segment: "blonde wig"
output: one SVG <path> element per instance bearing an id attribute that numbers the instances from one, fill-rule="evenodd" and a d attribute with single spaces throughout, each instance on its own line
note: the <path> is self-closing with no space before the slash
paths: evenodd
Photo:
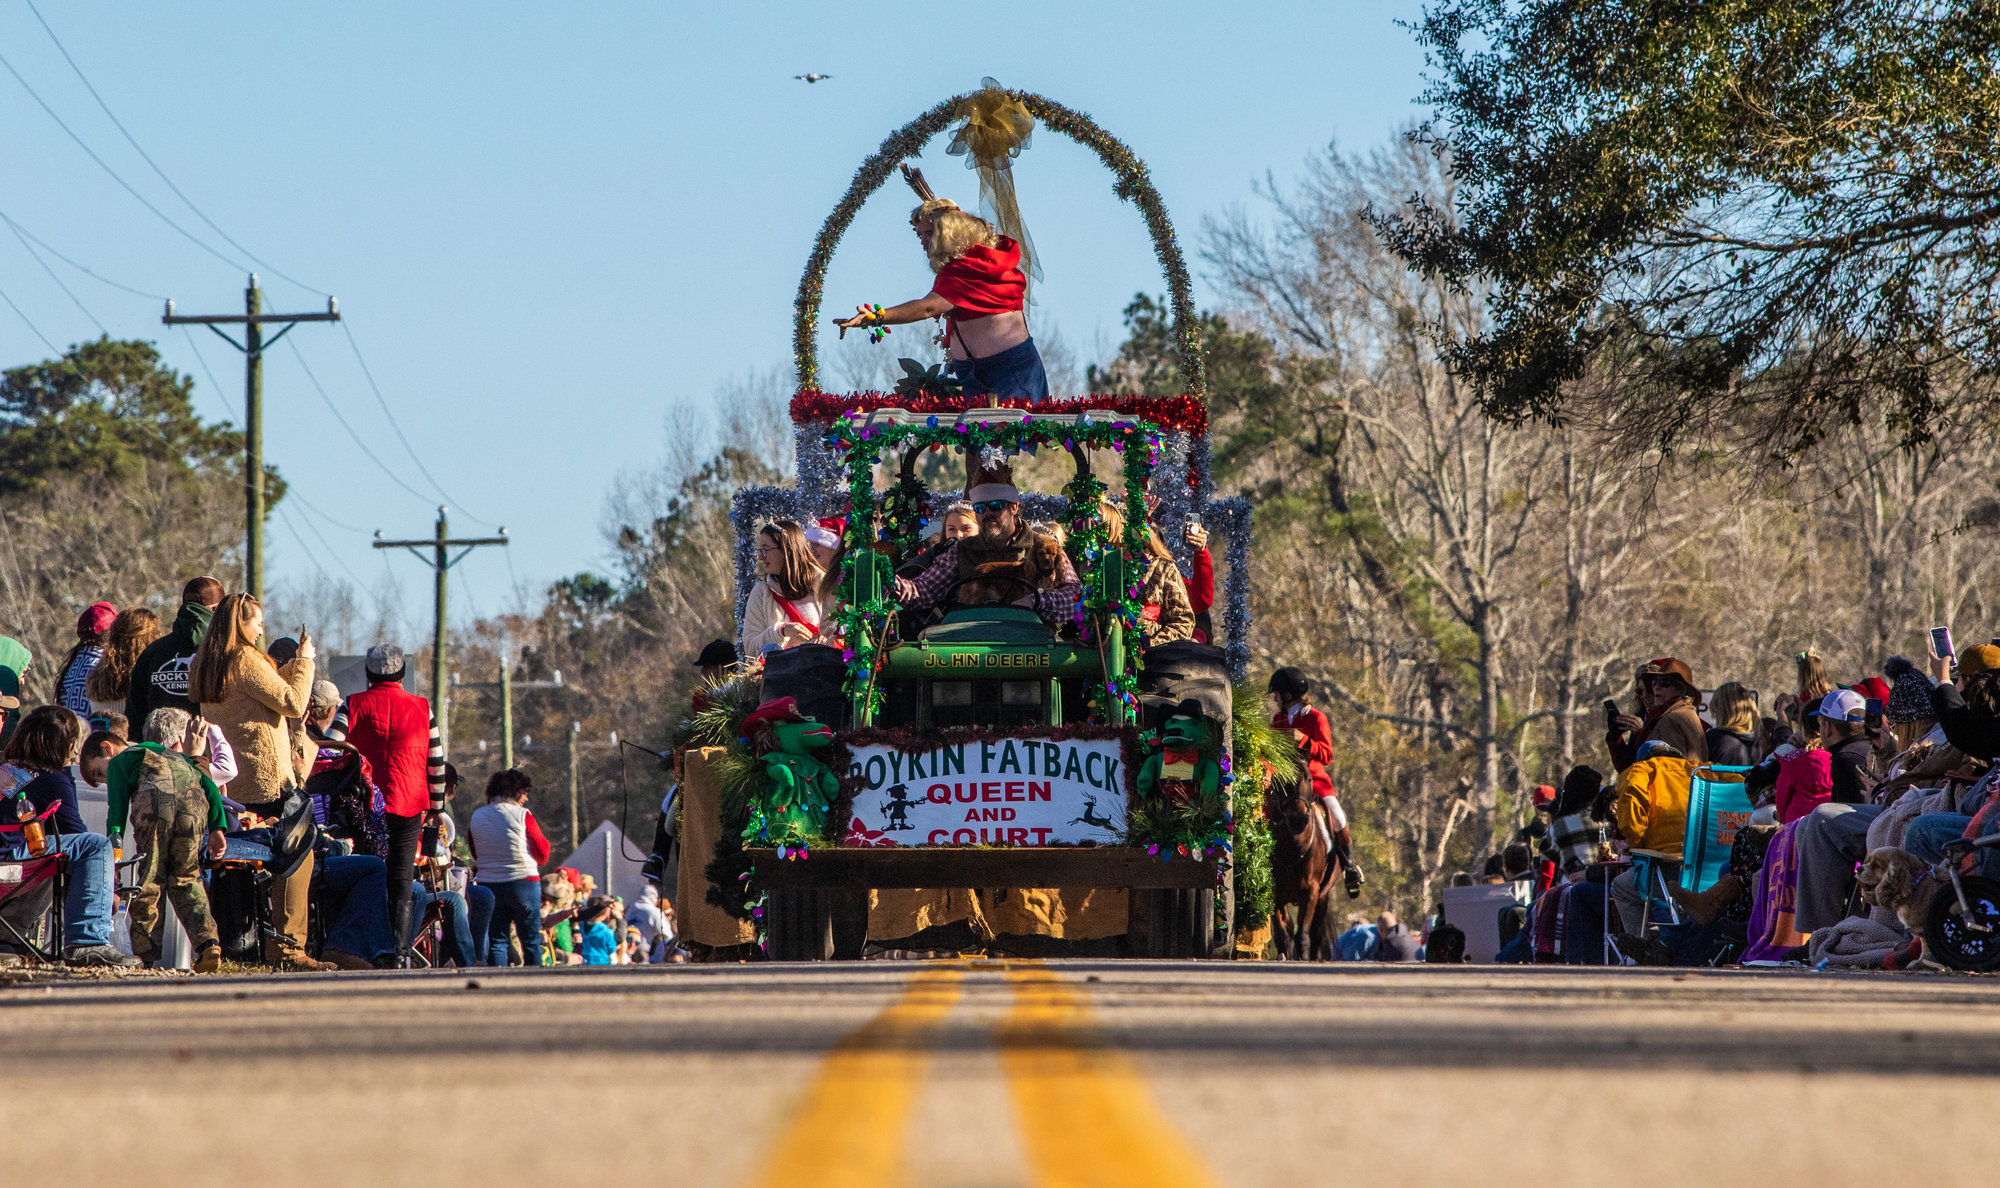
<path id="1" fill-rule="evenodd" d="M 965 211 L 949 200 L 933 198 L 922 202 L 911 214 L 912 225 L 928 218 L 934 228 L 925 245 L 930 265 L 934 272 L 939 271 L 975 246 L 997 246 L 998 237 L 991 225 L 981 218 Z"/>

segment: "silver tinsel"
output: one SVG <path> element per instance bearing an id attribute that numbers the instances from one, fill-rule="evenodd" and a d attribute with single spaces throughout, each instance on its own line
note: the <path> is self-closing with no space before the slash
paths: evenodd
<path id="1" fill-rule="evenodd" d="M 740 630 L 750 591 L 758 578 L 754 548 L 755 537 L 762 525 L 777 519 L 804 520 L 808 518 L 806 499 L 799 490 L 757 485 L 736 491 L 732 498 L 730 521 L 735 534 L 734 563 L 736 574 L 735 615 Z"/>
<path id="2" fill-rule="evenodd" d="M 795 430 L 797 469 L 797 487 L 804 516 L 815 518 L 825 514 L 844 497 L 847 489 L 846 469 L 841 457 L 827 447 L 824 438 L 826 427 L 823 423 L 802 425 Z"/>
<path id="3" fill-rule="evenodd" d="M 1241 682 L 1247 678 L 1251 621 L 1249 602 L 1249 551 L 1253 540 L 1251 503 L 1241 496 L 1209 501 L 1205 510 L 1205 521 L 1211 532 L 1222 531 L 1226 536 L 1227 575 L 1225 585 L 1222 630 L 1232 679 Z"/>
<path id="4" fill-rule="evenodd" d="M 1163 432 L 1149 491 L 1161 497 L 1154 519 L 1154 523 L 1184 576 L 1192 573 L 1193 551 L 1186 543 L 1184 537 L 1187 520 L 1193 509 L 1188 487 L 1189 435 L 1180 431 Z"/>

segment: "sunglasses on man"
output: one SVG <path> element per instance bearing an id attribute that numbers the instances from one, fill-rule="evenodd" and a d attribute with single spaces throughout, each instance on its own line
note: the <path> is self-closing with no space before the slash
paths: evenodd
<path id="1" fill-rule="evenodd" d="M 1011 501 L 1000 499 L 976 501 L 971 504 L 972 509 L 976 515 L 983 515 L 989 512 L 997 511 L 1012 505 Z"/>

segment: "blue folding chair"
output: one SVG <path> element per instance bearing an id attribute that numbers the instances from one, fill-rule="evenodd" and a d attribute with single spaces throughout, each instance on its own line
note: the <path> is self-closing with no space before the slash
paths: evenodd
<path id="1" fill-rule="evenodd" d="M 1738 832 L 1749 825 L 1754 809 L 1746 790 L 1745 775 L 1751 768 L 1704 764 L 1693 771 L 1679 883 L 1685 890 L 1697 893 L 1707 890 L 1724 874 Z"/>

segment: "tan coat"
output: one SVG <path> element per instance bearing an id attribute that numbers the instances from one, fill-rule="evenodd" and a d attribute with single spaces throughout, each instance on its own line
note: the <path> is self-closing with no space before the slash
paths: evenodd
<path id="1" fill-rule="evenodd" d="M 232 656 L 223 684 L 225 695 L 220 703 L 203 703 L 202 712 L 210 722 L 220 726 L 236 753 L 239 775 L 229 783 L 228 796 L 244 805 L 265 805 L 279 799 L 286 788 L 297 785 L 294 748 L 288 721 L 304 714 L 314 679 L 314 662 L 299 656 L 280 669 L 263 653 L 246 647 Z"/>

